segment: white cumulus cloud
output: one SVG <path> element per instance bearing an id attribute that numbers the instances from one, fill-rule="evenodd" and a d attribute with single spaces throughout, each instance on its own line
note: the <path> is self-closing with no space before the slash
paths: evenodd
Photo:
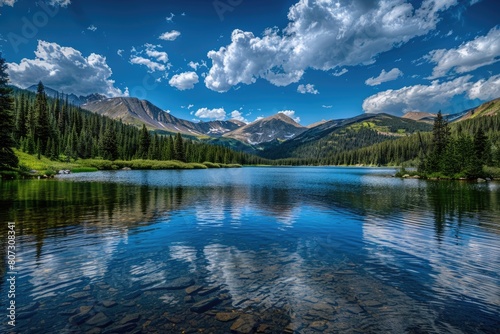
<path id="1" fill-rule="evenodd" d="M 440 82 L 437 80 L 432 81 L 430 85 L 421 85 L 407 86 L 397 90 L 387 90 L 376 94 L 365 99 L 363 103 L 363 108 L 366 113 L 387 113 L 397 115 L 401 115 L 409 111 L 419 111 L 434 112 L 443 107 L 449 105 L 451 98 L 468 92 L 473 85 L 470 81 L 472 75 L 466 75 L 447 82 Z"/>
<path id="2" fill-rule="evenodd" d="M 185 72 L 183 73 L 177 74 L 172 77 L 169 82 L 171 86 L 181 90 L 193 89 L 195 84 L 199 82 L 199 78 L 196 72 Z"/>
<path id="3" fill-rule="evenodd" d="M 145 44 L 143 50 L 139 51 L 134 47 L 131 49 L 132 54 L 130 57 L 130 63 L 133 64 L 146 66 L 149 70 L 149 72 L 154 72 L 159 71 L 163 72 L 170 68 L 169 57 L 167 53 L 162 51 L 158 51 L 157 48 L 161 48 L 161 45 Z"/>
<path id="4" fill-rule="evenodd" d="M 458 4 L 457 0 L 425 0 L 416 9 L 413 4 L 405 0 L 356 1 L 342 0 L 301 0 L 289 9 L 288 18 L 290 22 L 284 30 L 267 29 L 261 38 L 250 32 L 237 29 L 232 32 L 230 44 L 215 50 L 209 51 L 207 55 L 213 63 L 205 80 L 206 87 L 215 91 L 224 92 L 241 83 L 252 84 L 260 77 L 278 86 L 284 86 L 299 81 L 307 69 L 329 70 L 346 66 L 373 64 L 377 55 L 407 42 L 417 36 L 425 35 L 435 28 L 440 19 L 440 12 Z"/>
<path id="5" fill-rule="evenodd" d="M 380 85 L 382 83 L 395 80 L 399 77 L 403 75 L 403 72 L 397 68 L 394 68 L 387 72 L 383 69 L 379 75 L 380 76 L 368 78 L 365 82 L 365 84 L 372 86 Z"/>
<path id="6" fill-rule="evenodd" d="M 296 123 L 300 123 L 300 117 L 296 116 L 295 115 L 295 111 L 293 110 L 282 110 L 284 111 L 280 111 L 277 113 L 281 113 L 293 119 Z"/>
<path id="7" fill-rule="evenodd" d="M 181 34 L 179 31 L 173 30 L 169 32 L 166 32 L 160 35 L 159 39 L 167 41 L 173 41 L 177 39 Z"/>
<path id="8" fill-rule="evenodd" d="M 86 29 L 91 31 L 94 32 L 97 30 L 97 27 L 94 25 L 91 25 Z"/>
<path id="9" fill-rule="evenodd" d="M 167 67 L 163 64 L 161 64 L 150 59 L 145 58 L 140 56 L 131 56 L 130 61 L 130 63 L 139 65 L 143 65 L 147 67 L 151 72 L 160 71 L 165 71 Z"/>
<path id="10" fill-rule="evenodd" d="M 231 113 L 231 119 L 237 120 L 246 123 L 248 123 L 248 120 L 246 119 L 245 118 L 241 112 L 237 110 L 233 110 Z"/>
<path id="11" fill-rule="evenodd" d="M 4 6 L 4 5 L 8 6 L 13 7 L 15 3 L 18 0 L 0 0 L 0 7 Z"/>
<path id="12" fill-rule="evenodd" d="M 484 36 L 479 36 L 472 40 L 464 43 L 455 49 L 440 49 L 432 51 L 425 57 L 428 61 L 436 64 L 431 77 L 432 79 L 445 76 L 449 73 L 456 73 L 460 74 L 472 71 L 480 67 L 492 64 L 500 60 L 500 31 L 499 27 L 494 27 Z"/>
<path id="13" fill-rule="evenodd" d="M 159 62 L 161 62 L 165 64 L 168 63 L 169 57 L 168 59 L 168 54 L 165 52 L 163 52 L 155 50 L 148 49 L 147 51 L 146 49 L 146 55 L 152 58 L 154 58 Z"/>
<path id="14" fill-rule="evenodd" d="M 419 85 L 404 87 L 397 90 L 387 90 L 376 94 L 365 99 L 363 103 L 363 108 L 366 113 L 379 113 L 383 112 L 397 115 L 401 115 L 408 111 L 436 111 L 443 107 L 449 106 L 453 97 L 462 95 L 466 98 L 486 101 L 500 97 L 500 75 L 495 75 L 485 79 L 481 79 L 477 81 L 472 81 L 473 75 L 466 75 L 450 81 L 440 82 L 437 80 L 432 81 L 430 85 Z"/>
<path id="15" fill-rule="evenodd" d="M 482 79 L 474 83 L 468 92 L 468 97 L 471 99 L 479 99 L 485 101 L 494 99 L 500 97 L 500 75 L 496 75 L 486 79 Z"/>
<path id="16" fill-rule="evenodd" d="M 302 84 L 298 86 L 297 91 L 302 94 L 307 94 L 305 93 L 314 94 L 319 94 L 319 91 L 314 88 L 314 85 L 310 84 L 307 84 L 305 85 Z"/>
<path id="17" fill-rule="evenodd" d="M 23 58 L 19 64 L 15 63 L 8 63 L 8 72 L 11 83 L 22 88 L 26 88 L 41 81 L 46 85 L 61 92 L 72 93 L 79 95 L 86 95 L 94 93 L 100 93 L 109 96 L 122 96 L 122 91 L 114 86 L 115 81 L 111 79 L 112 71 L 106 62 L 106 57 L 93 53 L 86 57 L 79 51 L 70 47 L 64 47 L 57 44 L 39 40 L 34 59 Z"/>
<path id="18" fill-rule="evenodd" d="M 196 71 L 198 68 L 205 67 L 205 68 L 207 67 L 207 63 L 203 60 L 200 62 L 196 62 L 190 61 L 187 65 Z"/>
<path id="19" fill-rule="evenodd" d="M 226 111 L 222 108 L 217 108 L 211 109 L 205 108 L 201 108 L 196 111 L 195 116 L 199 118 L 204 118 L 218 120 L 224 120 L 226 116 Z"/>

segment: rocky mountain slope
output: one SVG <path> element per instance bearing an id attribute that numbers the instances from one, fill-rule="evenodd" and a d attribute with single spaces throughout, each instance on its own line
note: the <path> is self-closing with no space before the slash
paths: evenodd
<path id="1" fill-rule="evenodd" d="M 251 145 L 258 145 L 266 142 L 270 142 L 275 140 L 284 141 L 293 138 L 307 130 L 307 128 L 302 126 L 289 117 L 282 113 L 278 113 L 278 114 L 267 117 L 251 123 L 223 135 L 224 137 L 238 140 Z"/>
<path id="2" fill-rule="evenodd" d="M 130 97 L 117 97 L 115 98 L 108 98 L 83 104 L 81 108 L 115 119 L 121 119 L 124 123 L 140 126 L 144 124 L 149 128 L 155 130 L 161 130 L 174 133 L 178 132 L 189 135 L 200 136 L 205 135 L 217 137 L 241 127 L 245 124 L 235 120 L 202 122 L 196 123 L 175 117 L 159 108 L 148 101 Z"/>

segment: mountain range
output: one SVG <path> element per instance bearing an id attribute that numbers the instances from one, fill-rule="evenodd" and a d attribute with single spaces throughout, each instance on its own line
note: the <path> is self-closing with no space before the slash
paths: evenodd
<path id="1" fill-rule="evenodd" d="M 100 114 L 117 120 L 121 119 L 124 123 L 140 126 L 144 124 L 150 129 L 170 132 L 175 133 L 179 132 L 186 135 L 195 136 L 201 136 L 218 137 L 237 129 L 245 125 L 245 123 L 236 120 L 201 122 L 197 123 L 178 118 L 159 108 L 148 101 L 130 97 L 116 97 L 114 98 L 106 98 L 86 103 L 80 106 L 92 112 Z"/>
<path id="2" fill-rule="evenodd" d="M 425 112 L 411 111 L 400 117 L 387 114 L 363 114 L 350 118 L 337 120 L 321 121 L 304 127 L 282 112 L 247 124 L 233 119 L 225 121 L 194 122 L 178 118 L 163 110 L 148 101 L 132 97 L 118 97 L 110 98 L 97 94 L 87 96 L 63 95 L 53 89 L 46 87 L 47 96 L 67 98 L 69 102 L 80 106 L 86 110 L 140 127 L 144 125 L 149 129 L 162 133 L 180 133 L 212 144 L 221 145 L 271 158 L 299 157 L 305 153 L 313 150 L 322 153 L 339 150 L 354 149 L 396 138 L 409 135 L 418 131 L 430 131 L 436 114 Z M 494 115 L 500 112 L 500 98 L 485 103 L 476 108 L 445 116 L 450 123 L 477 117 Z M 27 89 L 36 92 L 36 86 L 32 86 Z"/>
<path id="3" fill-rule="evenodd" d="M 78 106 L 89 102 L 103 100 L 101 99 L 106 99 L 106 96 L 96 93 L 85 96 L 78 96 L 74 94 L 70 93 L 71 94 L 66 94 L 63 92 L 59 92 L 49 87 L 45 87 L 45 92 L 47 96 L 54 98 L 60 98 L 64 100 L 68 99 L 68 103 Z M 38 85 L 33 85 L 25 89 L 31 92 L 36 93 L 37 91 Z"/>

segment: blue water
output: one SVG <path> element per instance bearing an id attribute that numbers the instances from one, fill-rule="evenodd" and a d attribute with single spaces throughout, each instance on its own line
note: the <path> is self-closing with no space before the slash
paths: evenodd
<path id="1" fill-rule="evenodd" d="M 300 168 L 255 168 L 171 171 L 122 171 L 74 174 L 50 180 L 0 182 L 0 219 L 2 235 L 7 235 L 6 222 L 15 222 L 17 234 L 17 312 L 16 333 L 32 333 L 193 332 L 228 333 L 239 317 L 251 316 L 250 327 L 268 333 L 296 332 L 301 333 L 363 332 L 396 333 L 496 333 L 500 325 L 500 183 L 443 182 L 393 178 L 393 169 L 304 167 Z M 168 286 L 181 278 L 202 289 L 191 293 L 183 287 Z M 213 304 L 200 311 L 192 311 L 193 303 L 217 297 Z M 0 293 L 2 305 L 7 305 L 7 286 L 3 278 Z M 217 313 L 235 313 L 234 319 L 222 322 Z M 12 329 L 2 320 L 2 328 Z"/>

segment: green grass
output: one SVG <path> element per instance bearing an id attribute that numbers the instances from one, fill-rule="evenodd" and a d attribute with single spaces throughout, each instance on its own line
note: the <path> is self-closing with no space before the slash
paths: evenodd
<path id="1" fill-rule="evenodd" d="M 31 155 L 27 153 L 14 149 L 14 151 L 19 159 L 19 169 L 21 173 L 26 175 L 41 176 L 45 175 L 50 176 L 55 174 L 59 170 L 69 170 L 80 167 L 80 165 L 76 163 L 72 162 L 69 163 L 57 161 L 53 161 L 43 156 L 39 159 L 35 155 Z M 32 173 L 31 171 L 37 171 Z"/>
<path id="2" fill-rule="evenodd" d="M 77 167 L 79 168 L 74 168 L 70 170 L 72 174 L 73 173 L 92 172 L 98 171 L 99 170 L 95 167 Z"/>
<path id="3" fill-rule="evenodd" d="M 237 168 L 242 166 L 238 164 L 227 164 L 207 162 L 201 163 L 189 163 L 173 160 L 168 161 L 146 160 L 142 160 L 138 159 L 129 161 L 119 160 L 114 161 L 99 159 L 82 159 L 69 162 L 53 161 L 44 156 L 38 157 L 15 149 L 14 151 L 19 159 L 19 171 L 10 171 L 2 172 L 1 177 L 5 179 L 10 179 L 15 178 L 20 175 L 37 177 L 38 176 L 53 176 L 60 170 L 69 170 L 73 173 L 90 172 L 94 172 L 100 170 L 116 170 L 125 168 L 129 168 L 137 170 L 153 170 L 176 169 L 196 169 L 219 168 Z"/>
<path id="4" fill-rule="evenodd" d="M 100 170 L 115 170 L 119 169 L 128 168 L 139 170 L 151 170 L 174 169 L 205 169 L 208 167 L 198 163 L 185 163 L 180 161 L 172 160 L 167 161 L 147 160 L 142 160 L 138 159 L 129 161 L 119 160 L 112 161 L 108 160 L 92 159 L 79 160 L 79 163 L 83 166 L 96 168 Z"/>
<path id="5" fill-rule="evenodd" d="M 204 163 L 203 161 L 203 165 L 204 165 L 208 168 L 219 168 L 221 167 L 220 164 L 216 163 L 212 163 L 212 162 L 205 161 Z"/>

